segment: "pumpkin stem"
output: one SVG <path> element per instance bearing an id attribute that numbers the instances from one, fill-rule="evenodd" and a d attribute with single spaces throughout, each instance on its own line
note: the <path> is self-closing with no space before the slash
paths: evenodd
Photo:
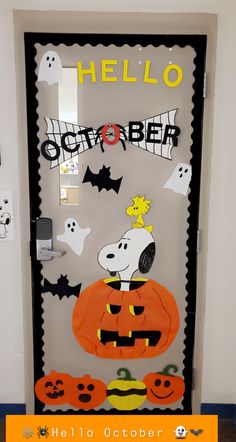
<path id="1" fill-rule="evenodd" d="M 121 368 L 117 370 L 117 375 L 120 376 L 122 372 L 124 373 L 124 377 L 120 377 L 117 379 L 122 380 L 126 380 L 128 381 L 135 380 L 135 379 L 131 377 L 131 375 L 130 371 L 126 368 Z"/>
<path id="2" fill-rule="evenodd" d="M 167 366 L 166 366 L 161 373 L 162 374 L 171 376 L 174 374 L 171 374 L 168 372 L 172 369 L 174 373 L 177 373 L 178 371 L 178 369 L 176 365 L 171 364 Z"/>

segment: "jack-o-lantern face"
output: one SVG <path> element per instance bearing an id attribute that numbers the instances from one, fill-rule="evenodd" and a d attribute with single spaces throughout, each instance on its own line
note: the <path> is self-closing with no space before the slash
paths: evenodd
<path id="1" fill-rule="evenodd" d="M 73 378 L 70 375 L 62 373 L 58 373 L 55 371 L 51 371 L 49 375 L 43 377 L 38 380 L 35 386 L 35 392 L 38 399 L 45 404 L 54 405 L 60 405 L 68 402 L 68 398 L 71 388 Z"/>
<path id="2" fill-rule="evenodd" d="M 73 383 L 73 388 L 69 400 L 69 404 L 79 409 L 84 409 L 88 410 L 101 405 L 105 401 L 106 397 L 106 385 L 100 380 L 91 378 L 89 375 L 85 375 L 79 378 L 74 378 Z"/>
<path id="3" fill-rule="evenodd" d="M 173 375 L 168 372 L 172 369 L 176 373 L 178 372 L 178 368 L 174 365 L 168 365 L 162 372 L 158 373 L 149 373 L 144 377 L 143 381 L 147 387 L 147 399 L 151 402 L 158 404 L 168 404 L 173 403 L 180 399 L 183 395 L 185 390 L 185 384 L 183 379 L 178 376 Z"/>
<path id="4" fill-rule="evenodd" d="M 141 286 L 128 292 L 114 289 L 102 280 L 89 287 L 82 292 L 76 303 L 73 315 L 73 330 L 76 337 L 83 348 L 88 352 L 100 357 L 116 359 L 146 358 L 155 356 L 165 351 L 170 345 L 176 336 L 179 326 L 179 318 L 178 309 L 174 297 L 165 288 L 154 281 L 148 280 Z"/>

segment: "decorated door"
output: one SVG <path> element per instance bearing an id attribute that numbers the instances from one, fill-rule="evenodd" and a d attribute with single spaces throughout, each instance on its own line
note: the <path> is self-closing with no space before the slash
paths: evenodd
<path id="1" fill-rule="evenodd" d="M 184 414 L 191 413 L 192 366 L 194 339 L 196 292 L 197 235 L 200 182 L 204 68 L 206 36 L 121 35 L 25 34 L 31 221 L 31 248 L 33 287 L 34 365 L 35 413 L 121 413 Z"/>

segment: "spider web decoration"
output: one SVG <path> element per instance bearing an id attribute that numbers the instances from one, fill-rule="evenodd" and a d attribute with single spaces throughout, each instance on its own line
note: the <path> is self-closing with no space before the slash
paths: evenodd
<path id="1" fill-rule="evenodd" d="M 47 125 L 46 134 L 49 140 L 56 142 L 60 149 L 60 156 L 55 160 L 51 161 L 50 169 L 51 169 L 61 164 L 75 156 L 89 149 L 90 147 L 88 143 L 84 134 L 77 134 L 81 131 L 87 129 L 86 127 L 49 118 L 45 118 L 46 123 Z M 80 144 L 79 148 L 74 152 L 69 152 L 64 150 L 61 145 L 61 136 L 67 132 L 71 132 L 77 135 L 74 137 L 67 136 L 67 146 L 71 149 L 75 149 L 76 145 Z M 92 148 L 95 144 L 96 130 L 92 130 L 88 133 L 90 141 Z M 49 155 L 52 151 L 52 157 L 54 156 L 55 150 L 53 146 L 46 148 Z"/>
<path id="2" fill-rule="evenodd" d="M 45 118 L 47 128 L 45 133 L 51 141 L 56 142 L 60 149 L 60 155 L 56 160 L 52 160 L 50 166 L 51 169 L 79 154 L 98 144 L 97 137 L 97 130 L 91 128 L 87 135 L 90 141 L 90 147 L 87 141 L 85 134 L 79 134 L 78 132 L 88 129 L 86 127 L 49 118 Z M 172 159 L 171 155 L 171 151 L 173 147 L 173 142 L 171 137 L 168 137 L 166 144 L 162 142 L 164 135 L 166 125 L 175 125 L 175 118 L 177 109 L 173 109 L 173 110 L 165 112 L 155 116 L 142 120 L 144 137 L 143 141 L 131 141 L 127 140 L 127 142 L 146 151 L 170 160 Z M 152 133 L 152 138 L 160 141 L 158 142 L 147 142 L 146 139 L 148 127 L 148 123 L 153 123 L 162 124 L 162 127 L 158 128 L 158 134 Z M 66 145 L 71 149 L 73 149 L 79 144 L 79 148 L 73 152 L 66 151 L 62 148 L 61 141 L 61 136 L 67 132 L 71 132 L 77 135 L 73 136 L 67 135 Z M 55 153 L 55 148 L 52 146 L 48 146 L 47 151 L 48 155 L 53 157 Z M 174 133 L 174 129 L 169 129 L 170 134 Z M 128 125 L 124 129 L 128 135 Z M 138 129 L 138 125 L 133 127 Z"/>
<path id="3" fill-rule="evenodd" d="M 153 139 L 163 140 L 166 125 L 175 125 L 175 118 L 177 109 L 172 109 L 174 110 L 168 111 L 163 113 L 149 118 L 141 121 L 144 126 L 143 130 L 145 135 L 147 134 L 148 123 L 154 123 L 163 124 L 162 128 L 158 129 L 158 134 L 152 134 Z M 165 158 L 170 160 L 172 159 L 171 155 L 171 151 L 173 146 L 172 138 L 168 138 L 169 142 L 165 144 L 161 143 L 147 142 L 145 138 L 141 141 L 132 141 L 131 144 L 149 152 Z M 170 129 L 169 132 L 170 134 L 174 133 L 174 129 Z M 126 126 L 125 129 L 128 130 L 128 126 Z M 138 126 L 135 127 L 138 128 Z"/>

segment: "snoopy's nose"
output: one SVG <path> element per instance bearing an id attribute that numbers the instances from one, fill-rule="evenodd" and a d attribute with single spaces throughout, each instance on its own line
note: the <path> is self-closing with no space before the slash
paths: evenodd
<path id="1" fill-rule="evenodd" d="M 109 259 L 111 259 L 115 257 L 115 255 L 113 254 L 108 254 L 106 257 Z"/>

